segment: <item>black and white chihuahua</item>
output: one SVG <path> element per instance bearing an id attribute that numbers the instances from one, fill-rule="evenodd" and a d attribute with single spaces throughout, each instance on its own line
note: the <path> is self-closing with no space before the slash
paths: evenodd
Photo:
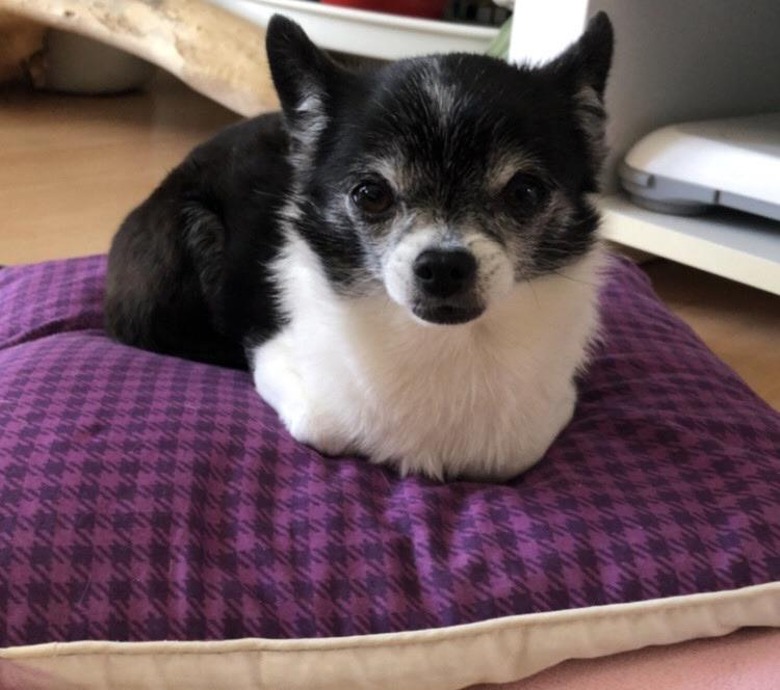
<path id="1" fill-rule="evenodd" d="M 257 391 L 275 409 L 294 438 L 327 454 L 360 453 L 376 462 L 391 462 L 403 473 L 494 480 L 510 478 L 536 463 L 572 416 L 576 399 L 575 376 L 584 366 L 598 327 L 597 295 L 603 254 L 598 241 L 599 218 L 587 195 L 595 191 L 605 148 L 603 96 L 612 54 L 612 27 L 605 14 L 591 20 L 584 35 L 558 58 L 542 67 L 516 67 L 483 55 L 453 54 L 410 59 L 355 72 L 336 65 L 293 21 L 276 15 L 266 31 L 271 73 L 284 110 L 233 125 L 193 151 L 125 221 L 114 240 L 109 257 L 106 306 L 107 330 L 121 342 L 163 353 L 251 370 Z"/>

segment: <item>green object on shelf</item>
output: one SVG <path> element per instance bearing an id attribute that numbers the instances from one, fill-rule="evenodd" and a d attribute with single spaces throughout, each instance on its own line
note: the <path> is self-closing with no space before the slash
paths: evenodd
<path id="1" fill-rule="evenodd" d="M 509 50 L 512 22 L 512 16 L 501 25 L 497 35 L 488 48 L 486 54 L 500 59 L 507 60 L 509 55 Z"/>

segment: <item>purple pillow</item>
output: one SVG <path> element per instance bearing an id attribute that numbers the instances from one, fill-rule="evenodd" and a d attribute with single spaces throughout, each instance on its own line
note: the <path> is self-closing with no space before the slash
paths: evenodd
<path id="1" fill-rule="evenodd" d="M 498 618 L 742 589 L 780 580 L 780 422 L 776 414 L 659 302 L 640 270 L 616 258 L 603 297 L 604 341 L 584 379 L 575 417 L 539 464 L 509 484 L 439 483 L 399 475 L 356 458 L 330 459 L 294 442 L 254 390 L 248 374 L 135 350 L 108 340 L 102 326 L 103 256 L 0 269 L 0 647 L 73 640 L 221 640 L 246 637 L 283 638 L 337 637 L 435 628 Z"/>

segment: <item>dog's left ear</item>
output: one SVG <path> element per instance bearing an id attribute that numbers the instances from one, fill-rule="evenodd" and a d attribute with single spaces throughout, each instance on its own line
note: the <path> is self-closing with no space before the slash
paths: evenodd
<path id="1" fill-rule="evenodd" d="M 266 46 L 272 78 L 279 97 L 285 117 L 291 129 L 300 133 L 308 132 L 307 138 L 324 126 L 327 97 L 333 83 L 341 70 L 325 53 L 312 42 L 298 24 L 281 15 L 273 15 L 267 28 Z"/>

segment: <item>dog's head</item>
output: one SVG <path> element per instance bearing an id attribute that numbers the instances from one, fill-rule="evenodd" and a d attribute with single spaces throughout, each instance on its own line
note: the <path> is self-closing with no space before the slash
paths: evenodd
<path id="1" fill-rule="evenodd" d="M 537 68 L 516 67 L 485 56 L 457 54 L 403 60 L 371 70 L 349 71 L 337 65 L 309 40 L 297 24 L 276 15 L 269 23 L 267 38 L 269 61 L 290 134 L 291 157 L 296 177 L 286 215 L 321 259 L 329 281 L 341 295 L 366 295 L 381 289 L 422 321 L 443 324 L 470 322 L 511 291 L 515 284 L 559 269 L 589 251 L 594 244 L 598 218 L 586 196 L 595 190 L 604 150 L 604 91 L 612 53 L 612 28 L 605 14 L 593 18 L 581 39 L 551 63 Z"/>

